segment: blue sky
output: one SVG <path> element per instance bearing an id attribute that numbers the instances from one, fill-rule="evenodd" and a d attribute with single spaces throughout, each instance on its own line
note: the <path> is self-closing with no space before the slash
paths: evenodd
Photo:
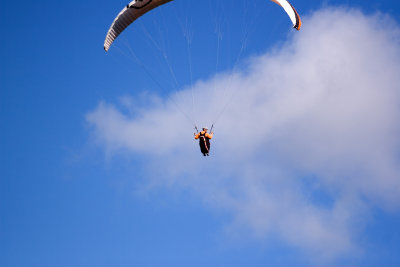
<path id="1" fill-rule="evenodd" d="M 128 29 L 106 54 L 103 49 L 105 34 L 113 19 L 127 2 L 119 1 L 77 1 L 66 4 L 47 1 L 23 4 L 4 0 L 0 12 L 3 37 L 0 54 L 0 145 L 0 266 L 6 266 L 376 266 L 400 266 L 400 233 L 398 227 L 400 220 L 400 170 L 399 113 L 400 3 L 396 1 L 291 1 L 303 18 L 303 30 L 292 30 L 289 19 L 274 3 L 258 0 L 251 3 L 239 1 L 182 1 L 173 2 L 141 18 L 134 27 Z M 211 156 L 204 160 L 192 138 L 192 118 L 199 126 L 213 122 L 217 118 Z M 184 33 L 185 27 L 192 33 L 193 41 L 188 54 Z M 243 32 L 250 32 L 244 52 L 239 55 Z M 223 37 L 217 50 L 216 24 Z M 130 58 L 132 49 L 145 67 Z M 189 53 L 192 57 L 192 80 L 189 69 Z M 168 61 L 163 60 L 162 51 L 168 55 Z M 195 106 L 191 106 L 192 93 L 195 97 Z M 189 113 L 189 121 L 182 113 Z"/>

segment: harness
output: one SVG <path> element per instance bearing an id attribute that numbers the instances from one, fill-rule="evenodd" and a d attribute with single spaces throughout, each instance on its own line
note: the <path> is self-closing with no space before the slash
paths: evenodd
<path id="1" fill-rule="evenodd" d="M 206 137 L 205 135 L 206 133 L 203 134 L 201 131 L 199 136 L 201 141 L 200 142 L 202 141 L 203 142 L 205 147 L 208 152 L 209 150 L 209 148 L 206 141 Z"/>

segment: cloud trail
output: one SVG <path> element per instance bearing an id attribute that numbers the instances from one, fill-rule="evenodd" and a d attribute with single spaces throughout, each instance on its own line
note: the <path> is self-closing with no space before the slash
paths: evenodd
<path id="1" fill-rule="evenodd" d="M 196 96 L 206 95 L 216 88 L 218 93 L 230 82 L 229 90 L 238 91 L 218 124 L 218 132 L 212 144 L 212 157 L 203 160 L 193 140 L 182 138 L 192 134 L 182 115 L 170 100 L 149 96 L 142 104 L 127 98 L 119 105 L 102 102 L 86 116 L 94 136 L 109 152 L 116 153 L 121 149 L 145 155 L 149 158 L 148 175 L 150 184 L 174 186 L 190 189 L 211 208 L 232 214 L 232 227 L 251 232 L 256 239 L 276 235 L 288 244 L 321 261 L 335 260 L 349 253 L 357 253 L 361 245 L 356 242 L 359 229 L 366 221 L 369 207 L 375 206 L 398 213 L 400 206 L 400 122 L 400 26 L 383 14 L 367 15 L 352 9 L 324 8 L 305 18 L 302 31 L 289 39 L 283 46 L 273 52 L 249 59 L 248 69 L 230 75 L 222 73 L 210 80 L 197 82 L 194 89 Z M 176 102 L 192 93 L 188 89 L 171 96 Z M 218 103 L 211 103 L 210 112 L 218 109 Z M 184 109 L 191 110 L 184 102 L 179 102 Z M 151 166 L 157 166 L 156 172 Z"/>

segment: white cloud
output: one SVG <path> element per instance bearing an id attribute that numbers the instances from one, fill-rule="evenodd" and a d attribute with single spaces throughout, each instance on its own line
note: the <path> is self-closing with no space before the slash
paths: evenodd
<path id="1" fill-rule="evenodd" d="M 181 122 L 186 119 L 174 104 L 174 100 L 185 110 L 191 110 L 190 104 L 179 100 L 191 98 L 191 90 L 184 90 L 164 101 L 156 96 L 147 97 L 142 102 L 124 98 L 121 107 L 103 102 L 86 116 L 95 136 L 108 152 L 123 149 L 149 156 L 149 183 L 188 187 L 214 209 L 231 212 L 233 219 L 232 226 L 251 231 L 256 238 L 265 238 L 272 234 L 277 235 L 285 242 L 321 260 L 329 260 L 358 250 L 358 245 L 354 240 L 363 220 L 359 220 L 371 204 L 397 212 L 400 205 L 400 120 L 400 65 L 399 26 L 382 14 L 367 16 L 356 10 L 323 9 L 304 19 L 304 28 L 278 50 L 250 60 L 248 70 L 231 75 L 222 74 L 211 80 L 197 83 L 194 89 L 197 101 L 202 96 L 222 91 L 230 84 L 228 92 L 238 91 L 217 126 L 218 130 L 212 144 L 213 157 L 203 159 L 191 137 L 191 127 Z M 204 117 L 212 117 L 221 103 L 209 104 L 209 113 L 202 113 Z M 123 111 L 131 106 L 130 112 Z"/>

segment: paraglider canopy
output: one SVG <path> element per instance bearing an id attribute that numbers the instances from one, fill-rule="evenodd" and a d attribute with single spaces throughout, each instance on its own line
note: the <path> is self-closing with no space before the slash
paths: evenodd
<path id="1" fill-rule="evenodd" d="M 161 5 L 168 3 L 173 0 L 133 0 L 120 12 L 114 20 L 109 29 L 104 43 L 104 50 L 108 51 L 110 47 L 116 38 L 131 24 L 137 19 L 141 16 L 153 9 Z M 288 15 L 292 22 L 295 29 L 299 30 L 301 26 L 301 21 L 300 17 L 294 7 L 286 0 L 271 0 L 282 7 Z"/>

